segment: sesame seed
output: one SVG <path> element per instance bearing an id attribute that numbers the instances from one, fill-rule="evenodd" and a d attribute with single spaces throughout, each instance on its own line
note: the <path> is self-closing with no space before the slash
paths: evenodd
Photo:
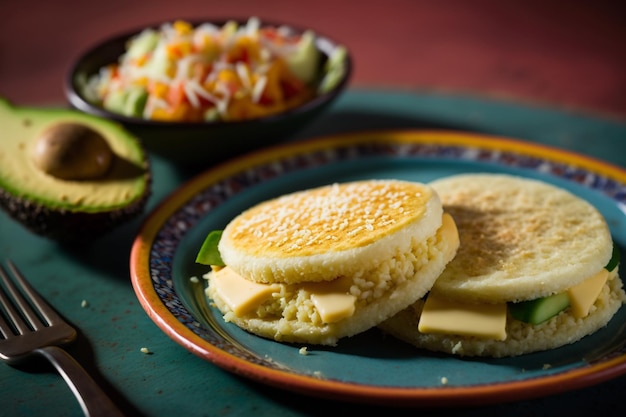
<path id="1" fill-rule="evenodd" d="M 254 246 L 255 241 L 261 238 L 264 242 L 264 250 L 279 250 L 285 253 L 307 250 L 313 251 L 318 247 L 328 246 L 329 236 L 340 245 L 334 247 L 339 251 L 342 244 L 352 247 L 367 243 L 372 231 L 378 231 L 382 234 L 402 226 L 402 222 L 411 221 L 423 214 L 425 201 L 431 196 L 422 184 L 391 180 L 369 180 L 330 185 L 282 196 L 259 204 L 235 219 L 229 232 L 234 240 L 242 242 L 249 241 L 250 245 L 243 243 L 244 246 Z"/>

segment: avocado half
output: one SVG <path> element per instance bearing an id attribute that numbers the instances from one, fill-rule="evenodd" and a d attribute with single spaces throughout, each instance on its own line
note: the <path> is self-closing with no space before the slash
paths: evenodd
<path id="1" fill-rule="evenodd" d="M 152 176 L 147 154 L 138 138 L 116 123 L 74 110 L 37 108 L 15 106 L 0 97 L 0 205 L 10 216 L 35 233 L 58 241 L 90 241 L 142 213 L 150 196 Z"/>

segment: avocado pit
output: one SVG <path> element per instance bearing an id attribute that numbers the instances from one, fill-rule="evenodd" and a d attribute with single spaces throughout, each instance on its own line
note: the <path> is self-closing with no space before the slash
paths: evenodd
<path id="1" fill-rule="evenodd" d="M 83 124 L 67 122 L 61 122 L 50 126 L 43 131 L 34 144 L 32 156 L 34 164 L 44 172 L 59 179 L 68 180 L 90 180 L 103 177 L 108 171 L 115 156 L 107 141 L 99 132 Z"/>
<path id="2" fill-rule="evenodd" d="M 19 107 L 0 97 L 0 209 L 33 233 L 61 242 L 87 244 L 143 213 L 151 193 L 152 174 L 148 156 L 139 139 L 117 123 L 75 110 L 60 108 Z M 68 178 L 93 178 L 90 180 L 66 180 L 58 177 Z"/>

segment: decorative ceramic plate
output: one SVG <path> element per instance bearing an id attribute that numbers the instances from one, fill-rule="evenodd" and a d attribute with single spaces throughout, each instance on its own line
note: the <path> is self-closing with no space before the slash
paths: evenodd
<path id="1" fill-rule="evenodd" d="M 502 359 L 468 359 L 424 352 L 384 335 L 376 328 L 354 337 L 341 340 L 336 347 L 308 346 L 308 355 L 300 354 L 300 346 L 279 343 L 254 336 L 223 320 L 220 313 L 210 305 L 203 292 L 206 267 L 195 263 L 196 255 L 208 231 L 223 228 L 230 219 L 255 203 L 286 193 L 329 183 L 372 178 L 393 178 L 426 182 L 449 175 L 468 172 L 499 172 L 540 179 L 564 188 L 589 201 L 606 217 L 614 238 L 623 253 L 626 246 L 626 170 L 582 155 L 520 141 L 474 134 L 434 131 L 381 131 L 329 137 L 272 148 L 233 160 L 199 175 L 172 194 L 148 217 L 133 245 L 131 257 L 131 273 L 134 289 L 145 311 L 167 335 L 193 353 L 226 370 L 261 383 L 314 396 L 352 401 L 385 404 L 431 406 L 484 404 L 542 396 L 595 384 L 626 373 L 626 308 L 621 309 L 608 326 L 576 343 L 555 350 Z"/>

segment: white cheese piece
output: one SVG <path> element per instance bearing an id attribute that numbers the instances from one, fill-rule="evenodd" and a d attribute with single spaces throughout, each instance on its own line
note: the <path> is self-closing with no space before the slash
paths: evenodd
<path id="1" fill-rule="evenodd" d="M 609 273 L 606 269 L 602 269 L 600 272 L 568 290 L 568 294 L 573 315 L 577 318 L 582 318 L 587 316 L 591 307 L 595 302 L 608 279 Z"/>
<path id="2" fill-rule="evenodd" d="M 431 333 L 450 334 L 502 340 L 506 340 L 506 328 L 507 308 L 506 303 L 496 304 L 477 304 L 463 303 L 446 299 L 430 293 L 425 303 L 418 326 L 419 331 L 425 333 Z"/>
<path id="3" fill-rule="evenodd" d="M 278 291 L 278 286 L 254 282 L 245 279 L 228 267 L 224 267 L 214 272 L 213 284 L 216 291 L 233 312 L 236 316 L 240 317 L 250 312 L 267 300 L 271 298 L 273 292 Z"/>

